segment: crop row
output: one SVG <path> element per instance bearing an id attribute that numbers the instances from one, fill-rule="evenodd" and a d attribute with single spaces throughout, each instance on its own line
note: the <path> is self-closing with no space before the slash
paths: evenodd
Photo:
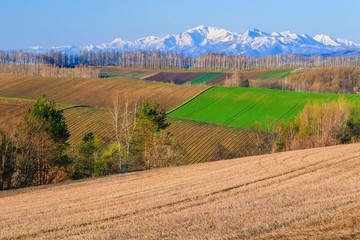
<path id="1" fill-rule="evenodd" d="M 143 100 L 151 101 L 158 101 L 163 109 L 168 110 L 173 108 L 200 92 L 205 88 L 201 86 L 183 86 L 167 84 L 146 82 L 140 80 L 136 81 L 113 79 L 90 79 L 50 78 L 30 77 L 8 76 L 0 76 L 0 96 L 19 98 L 37 99 L 45 93 L 49 99 L 68 104 L 85 105 L 106 108 L 110 105 L 114 97 L 119 97 L 120 100 L 128 99 L 130 103 Z"/>
<path id="2" fill-rule="evenodd" d="M 196 163 L 222 159 L 232 158 L 252 155 L 256 153 L 256 150 L 252 132 L 247 130 L 221 126 L 193 121 L 170 118 L 171 120 L 170 131 L 176 140 L 184 145 L 186 150 L 186 159 L 188 159 L 188 163 Z"/>

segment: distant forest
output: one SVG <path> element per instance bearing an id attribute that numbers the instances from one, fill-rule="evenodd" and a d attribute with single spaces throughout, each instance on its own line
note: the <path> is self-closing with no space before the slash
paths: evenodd
<path id="1" fill-rule="evenodd" d="M 59 67 L 72 68 L 78 66 L 111 66 L 134 67 L 157 69 L 185 69 L 189 68 L 194 69 L 221 70 L 229 71 L 238 70 L 250 70 L 266 68 L 285 67 L 322 67 L 345 66 L 360 66 L 360 57 L 330 57 L 318 56 L 308 57 L 293 55 L 279 55 L 262 57 L 231 56 L 219 54 L 208 54 L 193 58 L 185 56 L 181 54 L 167 53 L 162 53 L 158 51 L 146 52 L 124 52 L 113 50 L 100 51 L 85 51 L 81 53 L 67 53 L 52 51 L 45 53 L 30 53 L 22 51 L 0 51 L 0 65 L 49 65 Z"/>

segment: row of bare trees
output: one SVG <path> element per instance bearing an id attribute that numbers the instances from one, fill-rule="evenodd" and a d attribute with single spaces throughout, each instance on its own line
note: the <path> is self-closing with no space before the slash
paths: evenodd
<path id="1" fill-rule="evenodd" d="M 159 69 L 184 69 L 191 68 L 195 69 L 222 70 L 228 71 L 241 70 L 248 70 L 281 67 L 315 67 L 352 66 L 360 66 L 360 57 L 326 57 L 318 56 L 308 57 L 293 55 L 280 55 L 261 57 L 231 56 L 222 54 L 208 54 L 197 57 L 191 57 L 176 53 L 171 52 L 163 53 L 159 51 L 140 51 L 126 52 L 114 50 L 85 51 L 78 53 L 69 53 L 58 51 L 52 51 L 44 53 L 32 53 L 21 51 L 0 51 L 0 65 L 14 64 L 19 65 L 46 64 L 62 67 L 72 67 L 81 65 L 98 66 L 112 66 L 135 67 Z"/>
<path id="2" fill-rule="evenodd" d="M 311 68 L 294 70 L 294 72 L 282 80 L 276 79 L 264 81 L 262 80 L 250 80 L 250 86 L 253 87 L 267 88 L 287 90 L 298 91 L 313 92 L 332 93 L 351 94 L 360 92 L 360 67 L 349 67 L 331 67 Z"/>
<path id="3" fill-rule="evenodd" d="M 68 78 L 98 78 L 99 76 L 100 70 L 97 68 L 81 65 L 77 66 L 73 68 L 58 67 L 53 65 L 46 64 L 24 65 L 6 64 L 8 65 L 0 65 L 0 74 L 11 75 L 25 76 L 42 77 Z"/>
<path id="4" fill-rule="evenodd" d="M 350 93 L 360 93 L 360 68 L 356 67 L 333 67 L 331 68 L 317 68 L 304 71 L 298 74 L 295 74 L 286 78 L 284 81 L 284 85 L 291 90 L 300 91 L 322 92 L 337 93 L 341 93 L 345 94 Z"/>
<path id="5" fill-rule="evenodd" d="M 189 66 L 192 68 L 204 69 L 233 71 L 234 70 L 249 70 L 269 68 L 286 67 L 323 67 L 346 66 L 360 66 L 360 58 L 356 57 L 325 57 L 319 56 L 307 57 L 295 55 L 279 55 L 260 57 L 231 56 L 226 55 L 212 54 L 209 54 L 198 57 L 189 59 Z"/>

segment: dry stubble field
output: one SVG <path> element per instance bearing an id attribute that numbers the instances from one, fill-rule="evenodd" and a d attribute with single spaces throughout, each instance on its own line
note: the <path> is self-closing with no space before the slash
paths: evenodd
<path id="1" fill-rule="evenodd" d="M 10 238 L 22 238 L 59 239 L 63 238 L 82 239 L 233 239 L 341 239 L 360 238 L 360 144 L 354 144 L 252 157 L 179 167 L 159 169 L 145 172 L 119 175 L 50 186 L 8 191 L 0 193 L 0 236 L 5 239 Z"/>

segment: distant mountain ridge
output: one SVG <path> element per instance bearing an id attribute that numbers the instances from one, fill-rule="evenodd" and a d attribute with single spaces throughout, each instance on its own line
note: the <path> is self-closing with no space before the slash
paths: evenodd
<path id="1" fill-rule="evenodd" d="M 178 34 L 174 35 L 169 34 L 163 37 L 150 36 L 141 38 L 134 41 L 127 41 L 117 38 L 110 42 L 97 45 L 90 44 L 82 47 L 74 46 L 51 47 L 47 49 L 36 46 L 26 50 L 33 52 L 43 52 L 52 50 L 73 53 L 84 51 L 113 50 L 126 51 L 133 51 L 146 50 L 144 51 L 158 50 L 162 52 L 171 52 L 182 53 L 188 56 L 194 57 L 209 53 L 215 53 L 231 55 L 244 55 L 250 57 L 257 57 L 281 54 L 292 54 L 304 56 L 360 56 L 360 44 L 355 43 L 346 39 L 336 38 L 323 34 L 312 37 L 306 34 L 297 34 L 289 31 L 268 33 L 255 29 L 242 33 L 232 32 L 221 28 L 213 27 L 207 27 L 202 25 Z"/>

